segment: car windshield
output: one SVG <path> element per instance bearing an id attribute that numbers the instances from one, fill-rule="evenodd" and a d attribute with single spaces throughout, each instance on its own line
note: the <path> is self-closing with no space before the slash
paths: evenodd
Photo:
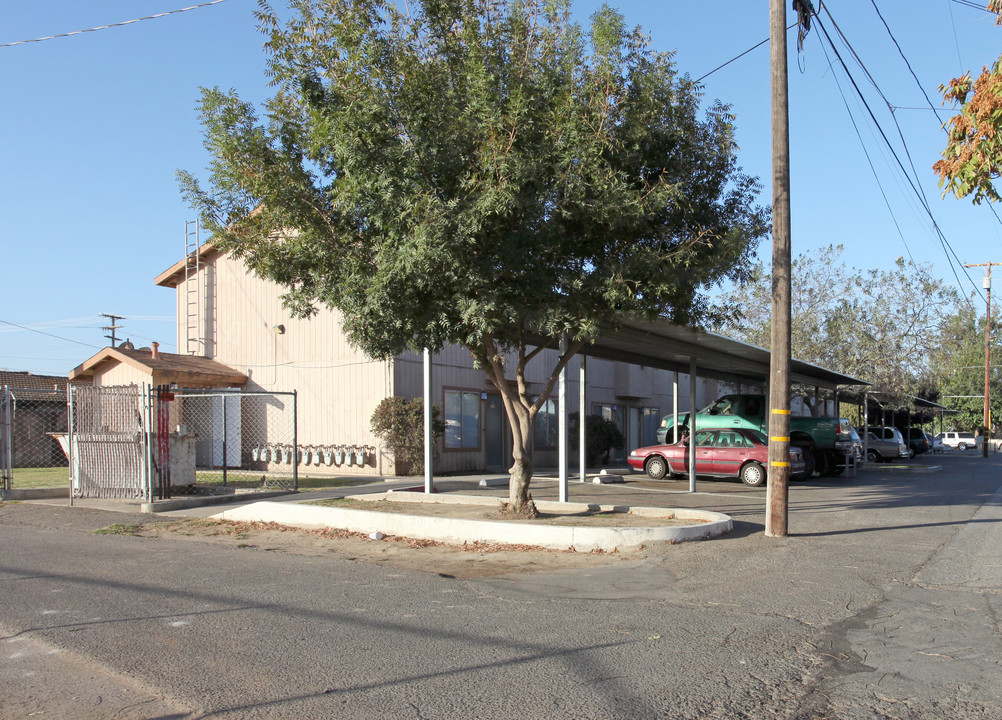
<path id="1" fill-rule="evenodd" d="M 736 414 L 735 399 L 730 396 L 724 396 L 716 401 L 706 408 L 704 412 L 711 415 L 731 415 Z"/>
<path id="2" fill-rule="evenodd" d="M 743 431 L 746 433 L 759 443 L 767 446 L 768 442 L 766 436 L 762 432 L 752 429 L 748 429 Z"/>

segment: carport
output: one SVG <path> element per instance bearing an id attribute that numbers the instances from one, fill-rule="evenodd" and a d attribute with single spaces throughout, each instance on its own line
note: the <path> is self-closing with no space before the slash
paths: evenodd
<path id="1" fill-rule="evenodd" d="M 767 398 L 771 351 L 708 331 L 681 326 L 664 321 L 624 320 L 618 329 L 605 332 L 595 341 L 580 351 L 580 407 L 584 410 L 587 387 L 587 358 L 599 358 L 675 372 L 674 389 L 675 409 L 678 409 L 678 373 L 689 375 L 689 408 L 696 410 L 696 378 L 703 377 L 734 383 L 759 383 L 765 385 Z M 790 382 L 831 391 L 837 396 L 839 387 L 869 385 L 866 381 L 793 358 L 790 365 Z M 556 392 L 559 418 L 559 435 L 558 460 L 560 501 L 567 501 L 568 469 L 566 368 L 560 376 Z M 431 355 L 426 349 L 424 356 L 425 456 L 425 492 L 432 492 L 431 431 Z M 584 423 L 580 423 L 580 482 L 586 482 Z M 560 339 L 535 336 L 529 339 L 535 345 L 560 346 Z M 695 492 L 694 463 L 690 462 L 689 491 Z"/>

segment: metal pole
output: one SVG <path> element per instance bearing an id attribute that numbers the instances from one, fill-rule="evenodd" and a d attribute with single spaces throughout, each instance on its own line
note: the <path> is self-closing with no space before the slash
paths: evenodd
<path id="1" fill-rule="evenodd" d="M 433 493 L 433 479 L 432 460 L 433 456 L 432 439 L 432 406 L 431 395 L 432 373 L 431 356 L 429 348 L 424 348 L 423 353 L 424 419 L 424 476 L 425 494 Z"/>
<path id="2" fill-rule="evenodd" d="M 689 445 L 687 450 L 689 459 L 689 492 L 695 492 L 696 488 L 695 457 L 695 435 L 697 427 L 696 414 L 696 385 L 697 363 L 695 358 L 691 356 L 690 361 L 689 386 L 689 426 L 688 431 Z"/>
<path id="3" fill-rule="evenodd" d="M 586 426 L 587 422 L 586 409 L 586 356 L 580 355 L 579 378 L 580 383 L 579 392 L 579 464 L 580 482 L 586 482 L 587 471 L 586 464 Z"/>
<path id="4" fill-rule="evenodd" d="M 986 292 L 986 301 L 987 305 L 986 316 L 985 368 L 984 399 L 984 426 L 982 448 L 982 456 L 988 458 L 988 443 L 990 435 L 990 407 L 989 403 L 990 391 L 990 347 L 991 325 L 991 263 L 988 263 L 987 274 L 983 281 L 983 285 Z"/>
<path id="5" fill-rule="evenodd" d="M 228 462 L 227 447 L 227 398 L 225 394 L 220 397 L 222 405 L 221 416 L 223 438 L 222 449 L 222 485 L 226 488 L 227 482 L 227 466 Z M 294 462 L 294 467 L 297 465 Z"/>
<path id="6" fill-rule="evenodd" d="M 788 534 L 788 485 L 790 473 L 789 450 L 790 401 L 789 393 L 791 292 L 790 180 L 789 163 L 789 125 L 786 30 L 786 13 L 784 0 L 770 0 L 770 40 L 772 101 L 773 207 L 772 311 L 770 369 L 769 463 L 765 536 L 784 537 Z"/>
<path id="7" fill-rule="evenodd" d="M 558 482 L 559 486 L 558 495 L 559 502 L 567 502 L 568 498 L 567 415 L 566 380 L 566 364 L 560 371 L 558 379 L 558 429 L 559 433 L 558 444 Z M 559 343 L 561 358 L 567 353 L 567 343 L 566 336 L 561 336 Z"/>
<path id="8" fill-rule="evenodd" d="M 0 489 L 7 491 L 13 489 L 12 476 L 12 456 L 13 430 L 11 412 L 11 395 L 9 385 L 4 385 L 2 390 L 3 410 L 3 430 L 2 434 L 3 446 L 0 450 L 1 455 L 0 462 L 0 474 L 2 474 L 2 482 L 0 482 Z"/>
<path id="9" fill-rule="evenodd" d="M 292 390 L 293 404 L 293 490 L 298 492 L 298 468 L 299 464 L 296 455 L 298 448 L 298 390 Z"/>
<path id="10" fill-rule="evenodd" d="M 679 433 L 678 418 L 679 410 L 678 403 L 679 399 L 678 394 L 679 374 L 676 370 L 673 377 L 673 442 L 676 443 L 679 441 Z"/>

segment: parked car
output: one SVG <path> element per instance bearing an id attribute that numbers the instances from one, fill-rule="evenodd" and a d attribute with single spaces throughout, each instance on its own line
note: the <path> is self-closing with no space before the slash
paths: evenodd
<path id="1" fill-rule="evenodd" d="M 695 470 L 697 475 L 717 477 L 737 477 L 748 486 L 762 486 L 766 481 L 766 468 L 768 464 L 768 441 L 765 435 L 756 430 L 743 428 L 706 428 L 695 431 Z M 673 475 L 687 474 L 689 469 L 689 451 L 688 438 L 681 438 L 677 443 L 654 445 L 632 450 L 627 461 L 633 469 L 644 472 L 654 480 Z M 791 476 L 798 477 L 806 474 L 806 466 L 802 450 L 798 447 L 790 446 Z"/>
<path id="2" fill-rule="evenodd" d="M 900 458 L 909 458 L 911 453 L 895 428 L 889 428 L 897 433 L 896 437 L 891 433 L 889 438 L 881 437 L 871 430 L 867 436 L 867 445 L 866 458 L 867 462 L 878 462 Z"/>
<path id="3" fill-rule="evenodd" d="M 913 456 L 918 455 L 929 451 L 930 447 L 924 433 L 920 427 L 913 427 L 909 428 L 898 428 L 905 442 L 911 451 Z"/>
<path id="4" fill-rule="evenodd" d="M 863 445 L 862 440 L 857 430 L 852 426 L 850 421 L 841 419 L 840 423 L 844 428 L 844 432 L 847 439 L 842 444 L 846 451 L 850 454 L 857 460 L 862 460 L 863 454 Z"/>
<path id="5" fill-rule="evenodd" d="M 960 450 L 964 450 L 977 447 L 977 440 L 973 432 L 964 432 L 949 431 L 940 433 L 935 437 L 940 440 L 943 446 Z"/>
<path id="6" fill-rule="evenodd" d="M 944 446 L 941 438 L 937 437 L 927 432 L 925 434 L 931 453 L 940 453 L 944 452 Z"/>

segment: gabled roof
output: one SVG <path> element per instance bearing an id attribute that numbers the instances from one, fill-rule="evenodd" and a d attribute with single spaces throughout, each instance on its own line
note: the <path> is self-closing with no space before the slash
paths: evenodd
<path id="1" fill-rule="evenodd" d="M 186 256 L 166 270 L 159 274 L 155 279 L 155 284 L 159 286 L 168 287 L 176 287 L 184 281 L 185 275 L 186 264 L 190 256 Z M 198 256 L 199 262 L 206 261 L 218 255 L 222 252 L 215 248 L 211 241 L 207 241 L 198 248 Z"/>
<path id="2" fill-rule="evenodd" d="M 107 347 L 68 373 L 70 380 L 92 380 L 95 374 L 115 364 L 123 363 L 149 374 L 153 385 L 174 384 L 184 387 L 229 387 L 244 385 L 248 379 L 245 374 L 213 360 L 200 356 L 160 353 L 155 358 L 149 348 L 130 349 Z"/>

